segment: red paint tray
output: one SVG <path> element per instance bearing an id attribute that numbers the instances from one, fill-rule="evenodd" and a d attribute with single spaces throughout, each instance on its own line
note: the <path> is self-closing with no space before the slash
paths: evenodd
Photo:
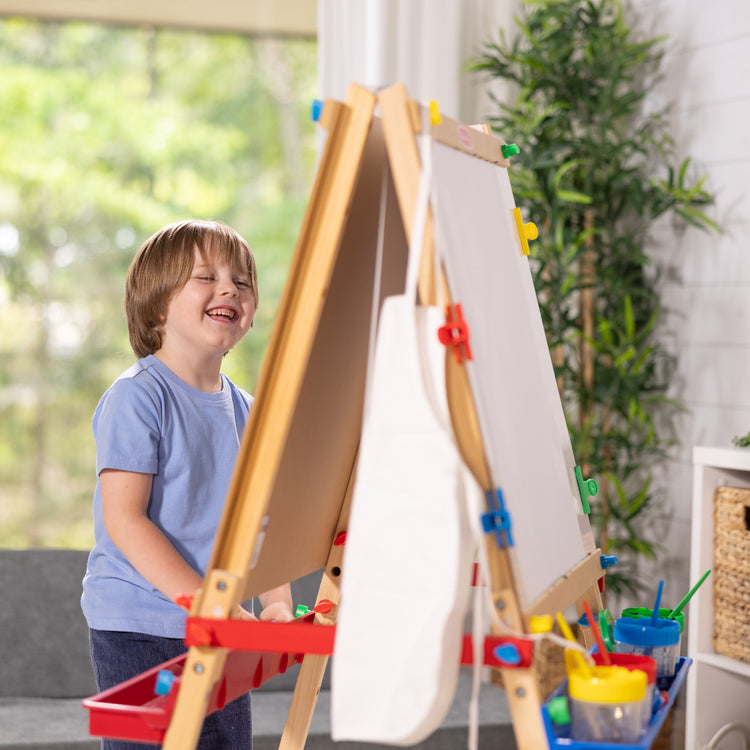
<path id="1" fill-rule="evenodd" d="M 91 735 L 112 738 L 162 744 L 169 724 L 179 688 L 180 679 L 187 657 L 186 653 L 83 701 L 83 705 L 89 712 L 89 730 Z M 287 668 L 302 661 L 303 654 L 238 651 L 228 652 L 222 677 L 214 686 L 208 705 L 207 715 L 219 709 L 236 698 L 275 676 L 284 673 Z M 172 677 L 161 675 L 173 683 L 167 695 L 157 695 L 156 687 L 162 671 L 171 673 Z"/>

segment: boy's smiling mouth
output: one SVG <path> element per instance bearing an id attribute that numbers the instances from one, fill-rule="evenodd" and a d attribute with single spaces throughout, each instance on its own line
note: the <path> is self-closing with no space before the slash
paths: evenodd
<path id="1" fill-rule="evenodd" d="M 237 319 L 238 315 L 237 311 L 232 308 L 226 307 L 210 308 L 206 314 L 214 320 L 223 320 L 229 322 L 233 322 Z"/>

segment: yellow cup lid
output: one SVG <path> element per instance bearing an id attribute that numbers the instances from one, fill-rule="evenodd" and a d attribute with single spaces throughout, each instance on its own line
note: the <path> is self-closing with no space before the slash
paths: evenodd
<path id="1" fill-rule="evenodd" d="M 616 703 L 641 701 L 645 698 L 647 687 L 647 677 L 644 672 L 637 670 L 629 670 L 623 667 L 613 666 L 595 666 L 589 667 L 588 671 L 578 668 L 569 671 L 568 678 L 568 689 L 571 698 L 592 702 L 605 703 Z"/>

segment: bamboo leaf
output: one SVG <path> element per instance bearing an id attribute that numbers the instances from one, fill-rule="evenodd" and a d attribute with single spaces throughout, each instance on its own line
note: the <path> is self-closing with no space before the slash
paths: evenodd
<path id="1" fill-rule="evenodd" d="M 633 310 L 632 297 L 628 294 L 626 294 L 624 300 L 625 330 L 625 334 L 628 339 L 633 339 L 635 335 L 635 329 L 636 325 Z"/>
<path id="2" fill-rule="evenodd" d="M 588 205 L 593 203 L 593 199 L 588 195 L 580 192 L 561 189 L 556 191 L 557 196 L 560 200 L 572 203 L 584 204 Z"/>

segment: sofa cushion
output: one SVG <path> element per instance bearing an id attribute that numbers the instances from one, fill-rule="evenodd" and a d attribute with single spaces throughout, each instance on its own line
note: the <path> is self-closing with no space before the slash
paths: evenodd
<path id="1" fill-rule="evenodd" d="M 0 549 L 0 633 L 0 660 L 4 680 L 0 680 L 0 697 L 68 698 L 89 696 L 97 693 L 88 650 L 88 629 L 80 608 L 81 582 L 85 571 L 88 552 L 80 550 L 52 549 L 11 550 Z M 294 603 L 314 607 L 322 571 L 317 571 L 292 583 Z M 299 667 L 293 667 L 285 675 L 280 675 L 261 686 L 263 690 L 289 690 L 294 688 Z M 328 687 L 328 674 L 323 687 Z"/>
<path id="2" fill-rule="evenodd" d="M 0 682 L 0 696 L 52 698 L 86 697 L 96 691 L 88 650 L 88 629 L 80 608 L 81 583 L 85 570 L 88 552 L 78 550 L 46 549 L 14 550 L 2 549 L 0 555 L 0 656 L 3 678 Z"/>

